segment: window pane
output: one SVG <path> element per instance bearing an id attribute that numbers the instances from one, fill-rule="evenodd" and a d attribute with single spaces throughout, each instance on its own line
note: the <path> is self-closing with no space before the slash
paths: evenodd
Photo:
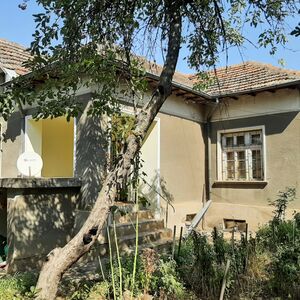
<path id="1" fill-rule="evenodd" d="M 261 143 L 261 134 L 259 133 L 253 133 L 255 134 L 251 134 L 251 144 L 254 145 L 260 145 Z"/>
<path id="2" fill-rule="evenodd" d="M 246 179 L 246 164 L 245 155 L 245 151 L 240 151 L 238 152 L 237 153 L 237 179 Z"/>
<path id="3" fill-rule="evenodd" d="M 235 175 L 235 167 L 234 156 L 234 152 L 228 152 L 227 155 L 227 179 L 234 179 Z"/>
<path id="4" fill-rule="evenodd" d="M 261 151 L 259 150 L 253 150 L 252 153 L 252 174 L 253 179 L 261 180 L 262 178 L 262 168 Z"/>
<path id="5" fill-rule="evenodd" d="M 245 144 L 245 136 L 243 135 L 239 135 L 241 136 L 237 136 L 237 146 L 244 146 Z"/>
<path id="6" fill-rule="evenodd" d="M 226 146 L 229 147 L 233 147 L 234 142 L 233 137 L 234 136 L 227 136 L 226 139 Z"/>

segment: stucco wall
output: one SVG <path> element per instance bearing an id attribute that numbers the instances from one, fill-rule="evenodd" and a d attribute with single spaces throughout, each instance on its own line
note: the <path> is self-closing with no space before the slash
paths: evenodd
<path id="1" fill-rule="evenodd" d="M 91 94 L 87 94 L 80 96 L 80 100 L 83 105 L 83 113 L 79 115 L 76 121 L 76 147 L 75 170 L 75 177 L 80 177 L 82 180 L 81 194 L 79 202 L 79 209 L 90 210 L 101 188 L 103 179 L 106 171 L 106 163 L 108 148 L 106 132 L 107 128 L 107 118 L 103 117 L 93 117 L 88 115 L 88 111 L 91 103 Z"/>
<path id="2" fill-rule="evenodd" d="M 263 116 L 255 116 L 246 118 L 238 118 L 237 111 L 238 102 L 228 113 L 232 116 L 236 113 L 234 118 L 226 120 L 226 116 L 223 117 L 223 121 L 212 122 L 211 145 L 211 167 L 212 188 L 211 197 L 213 204 L 207 214 L 207 226 L 218 226 L 223 223 L 223 218 L 246 220 L 250 226 L 250 230 L 256 229 L 258 225 L 267 222 L 271 217 L 272 213 L 272 209 L 268 204 L 269 199 L 274 200 L 278 192 L 283 190 L 287 187 L 296 187 L 299 196 L 300 194 L 300 115 L 297 111 L 284 113 L 266 114 Z M 217 134 L 218 130 L 234 129 L 265 125 L 266 169 L 266 184 L 251 184 L 243 183 L 221 184 L 217 182 Z M 294 108 L 296 107 L 299 100 L 295 91 L 286 94 L 286 98 L 281 99 L 282 105 L 285 101 L 292 102 L 291 93 L 294 93 Z M 290 205 L 291 212 L 295 209 L 300 209 L 300 196 L 299 198 Z M 244 106 L 240 113 L 242 117 L 244 112 L 250 110 L 251 106 Z M 256 97 L 256 102 L 262 101 L 266 95 L 264 92 L 260 97 Z M 275 102 L 278 95 L 274 96 Z"/>
<path id="3" fill-rule="evenodd" d="M 297 89 L 280 89 L 278 90 L 274 90 L 271 92 L 263 92 L 251 95 L 243 95 L 238 97 L 238 99 L 223 99 L 222 102 L 225 105 L 219 105 L 219 109 L 215 111 L 212 117 L 212 121 L 217 121 L 233 119 L 240 118 L 246 118 L 250 117 L 263 116 L 273 114 L 288 112 L 300 111 L 300 91 Z"/>
<path id="4" fill-rule="evenodd" d="M 186 215 L 197 213 L 202 206 L 202 197 L 205 174 L 205 151 L 203 134 L 201 125 L 195 122 L 162 114 L 159 114 L 161 131 L 161 137 L 160 158 L 161 164 L 161 177 L 166 183 L 167 190 L 170 192 L 174 199 L 173 205 L 175 209 L 175 213 L 169 206 L 168 227 L 173 228 L 174 225 L 180 226 L 184 226 Z M 165 210 L 165 201 L 161 199 L 161 203 Z M 163 217 L 166 211 L 162 211 Z"/>
<path id="5" fill-rule="evenodd" d="M 25 270 L 34 267 L 39 267 L 42 261 L 51 250 L 55 247 L 64 245 L 70 238 L 73 233 L 73 229 L 75 220 L 75 207 L 77 200 L 78 188 L 59 188 L 51 187 L 49 188 L 19 188 L 7 189 L 8 218 L 7 219 L 8 228 L 9 262 L 9 272 Z"/>

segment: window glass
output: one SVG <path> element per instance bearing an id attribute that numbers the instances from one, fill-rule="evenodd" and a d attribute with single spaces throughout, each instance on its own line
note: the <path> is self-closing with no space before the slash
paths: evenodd
<path id="1" fill-rule="evenodd" d="M 238 136 L 237 137 L 237 146 L 244 146 L 245 144 L 245 136 L 244 135 L 240 135 Z"/>
<path id="2" fill-rule="evenodd" d="M 229 147 L 233 147 L 234 143 L 234 141 L 233 136 L 227 136 L 226 139 L 226 146 Z"/>
<path id="3" fill-rule="evenodd" d="M 255 133 L 251 134 L 251 144 L 254 145 L 260 145 L 261 143 L 261 137 L 260 133 Z"/>
<path id="4" fill-rule="evenodd" d="M 252 150 L 252 173 L 253 173 L 252 177 L 255 179 L 262 179 L 262 174 L 261 157 L 261 151 L 259 150 Z"/>
<path id="5" fill-rule="evenodd" d="M 238 152 L 237 153 L 237 175 L 238 179 L 246 179 L 246 162 L 245 151 L 240 151 Z"/>
<path id="6" fill-rule="evenodd" d="M 235 175 L 235 165 L 234 152 L 227 152 L 227 178 L 230 179 L 234 179 Z"/>

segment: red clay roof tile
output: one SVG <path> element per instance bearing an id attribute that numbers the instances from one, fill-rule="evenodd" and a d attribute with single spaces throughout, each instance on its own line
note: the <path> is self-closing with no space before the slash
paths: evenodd
<path id="1" fill-rule="evenodd" d="M 261 88 L 271 88 L 274 86 L 295 81 L 300 80 L 300 71 L 294 71 L 276 67 L 270 64 L 249 61 L 244 63 L 216 69 L 216 72 L 212 71 L 208 71 L 209 78 L 207 86 L 204 90 L 207 93 L 212 96 L 218 96 L 237 93 L 241 93 L 252 90 L 254 91 Z M 190 76 L 191 82 L 196 83 L 197 81 L 196 76 Z"/>
<path id="2" fill-rule="evenodd" d="M 26 49 L 22 46 L 16 43 L 8 41 L 4 39 L 0 39 L 0 67 L 3 67 L 10 70 L 14 70 L 18 75 L 23 75 L 29 72 L 28 71 L 27 69 L 23 67 L 23 62 L 24 62 L 30 58 L 30 55 Z"/>

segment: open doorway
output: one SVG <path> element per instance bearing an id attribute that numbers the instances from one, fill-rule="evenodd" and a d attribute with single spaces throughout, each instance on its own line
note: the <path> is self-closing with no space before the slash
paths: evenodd
<path id="1" fill-rule="evenodd" d="M 40 155 L 43 161 L 43 168 L 39 177 L 73 177 L 74 173 L 74 138 L 75 134 L 74 123 L 74 119 L 72 119 L 68 122 L 65 117 L 60 117 L 52 119 L 33 120 L 31 117 L 27 117 L 25 125 L 25 152 L 35 152 Z"/>

